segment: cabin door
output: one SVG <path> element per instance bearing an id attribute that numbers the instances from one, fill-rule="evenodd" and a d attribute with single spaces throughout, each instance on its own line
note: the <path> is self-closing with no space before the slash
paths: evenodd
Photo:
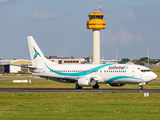
<path id="1" fill-rule="evenodd" d="M 132 68 L 131 75 L 133 77 L 135 77 L 136 72 L 135 74 L 136 71 L 135 68 Z"/>

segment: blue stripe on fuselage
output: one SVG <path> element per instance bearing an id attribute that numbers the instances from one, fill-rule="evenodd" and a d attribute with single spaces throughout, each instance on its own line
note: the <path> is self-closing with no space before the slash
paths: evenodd
<path id="1" fill-rule="evenodd" d="M 112 78 L 109 79 L 109 81 L 108 79 L 106 83 L 110 83 L 116 80 L 121 79 L 129 78 L 132 79 L 142 80 L 142 81 L 144 80 L 139 78 L 127 76 L 117 76 Z"/>
<path id="2" fill-rule="evenodd" d="M 59 75 L 68 76 L 77 76 L 77 77 L 79 76 L 83 76 L 93 73 L 92 71 L 97 71 L 103 68 L 104 67 L 111 65 L 114 65 L 112 64 L 107 64 L 101 65 L 97 67 L 89 69 L 90 70 L 85 70 L 82 72 L 72 73 L 68 73 L 58 72 L 52 69 L 44 62 L 44 63 L 49 70 Z"/>

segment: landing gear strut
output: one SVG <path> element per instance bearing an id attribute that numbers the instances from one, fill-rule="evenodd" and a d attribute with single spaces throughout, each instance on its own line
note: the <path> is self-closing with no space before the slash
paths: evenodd
<path id="1" fill-rule="evenodd" d="M 99 85 L 96 83 L 93 87 L 92 85 L 93 89 L 99 89 Z"/>
<path id="2" fill-rule="evenodd" d="M 140 84 L 139 89 L 143 89 L 143 85 L 142 87 Z"/>
<path id="3" fill-rule="evenodd" d="M 77 88 L 75 89 L 82 89 L 82 86 L 79 86 L 77 83 L 75 87 Z"/>

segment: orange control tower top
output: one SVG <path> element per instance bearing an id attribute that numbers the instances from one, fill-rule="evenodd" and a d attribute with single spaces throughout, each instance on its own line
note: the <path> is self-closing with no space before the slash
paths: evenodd
<path id="1" fill-rule="evenodd" d="M 88 15 L 90 20 L 88 21 L 87 22 L 87 29 L 105 29 L 106 27 L 106 23 L 103 19 L 104 14 L 103 16 L 103 14 L 96 10 L 94 10 L 94 12 Z"/>

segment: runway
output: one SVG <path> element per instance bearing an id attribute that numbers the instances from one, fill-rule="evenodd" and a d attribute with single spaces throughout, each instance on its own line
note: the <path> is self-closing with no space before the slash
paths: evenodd
<path id="1" fill-rule="evenodd" d="M 61 88 L 0 88 L 0 92 L 124 92 L 128 93 L 132 92 L 143 93 L 160 93 L 160 89 L 142 89 L 144 90 L 136 89 L 77 89 Z"/>

